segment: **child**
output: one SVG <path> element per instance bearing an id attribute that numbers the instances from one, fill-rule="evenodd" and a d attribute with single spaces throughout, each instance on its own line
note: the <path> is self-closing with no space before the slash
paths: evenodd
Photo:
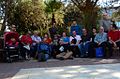
<path id="1" fill-rule="evenodd" d="M 13 47 L 17 48 L 19 43 L 20 42 L 17 42 L 15 38 L 11 38 L 7 43 L 6 41 L 7 47 Z"/>

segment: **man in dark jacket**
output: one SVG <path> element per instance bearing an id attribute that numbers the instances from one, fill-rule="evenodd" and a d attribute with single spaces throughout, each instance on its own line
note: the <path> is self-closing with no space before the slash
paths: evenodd
<path id="1" fill-rule="evenodd" d="M 55 24 L 54 22 L 51 28 L 49 28 L 49 32 L 52 39 L 55 37 L 53 36 L 57 34 L 56 22 Z"/>

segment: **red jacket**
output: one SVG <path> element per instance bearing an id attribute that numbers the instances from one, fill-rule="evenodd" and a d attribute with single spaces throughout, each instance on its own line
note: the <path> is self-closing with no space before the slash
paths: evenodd
<path id="1" fill-rule="evenodd" d="M 32 38 L 31 37 L 27 35 L 23 35 L 21 38 L 21 42 L 25 43 L 26 44 L 32 44 Z"/>
<path id="2" fill-rule="evenodd" d="M 108 33 L 108 37 L 111 37 L 111 40 L 115 42 L 116 41 L 120 39 L 120 31 L 109 31 Z"/>

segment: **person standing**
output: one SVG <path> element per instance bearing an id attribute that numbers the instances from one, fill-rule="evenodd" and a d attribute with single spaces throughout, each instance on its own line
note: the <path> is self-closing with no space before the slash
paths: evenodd
<path id="1" fill-rule="evenodd" d="M 104 19 L 100 20 L 100 26 L 102 26 L 103 27 L 105 32 L 107 33 L 109 30 L 112 22 L 111 21 L 107 13 L 105 13 L 103 14 L 103 18 Z"/>
<path id="2" fill-rule="evenodd" d="M 73 21 L 72 25 L 70 29 L 70 35 L 72 35 L 73 31 L 76 31 L 77 36 L 78 35 L 82 35 L 82 28 L 78 25 L 76 21 Z"/>
<path id="3" fill-rule="evenodd" d="M 57 33 L 56 23 L 53 23 L 52 27 L 48 29 L 50 30 L 49 31 L 51 39 L 54 39 L 54 35 L 58 34 Z"/>

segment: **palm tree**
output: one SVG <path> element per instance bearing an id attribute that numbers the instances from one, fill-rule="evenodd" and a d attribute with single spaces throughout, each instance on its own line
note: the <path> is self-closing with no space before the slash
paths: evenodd
<path id="1" fill-rule="evenodd" d="M 61 2 L 57 0 L 45 0 L 45 6 L 46 4 L 45 10 L 47 14 L 51 14 L 52 16 L 52 24 L 55 23 L 56 23 L 55 18 L 55 12 L 61 8 L 62 6 L 62 2 Z"/>

